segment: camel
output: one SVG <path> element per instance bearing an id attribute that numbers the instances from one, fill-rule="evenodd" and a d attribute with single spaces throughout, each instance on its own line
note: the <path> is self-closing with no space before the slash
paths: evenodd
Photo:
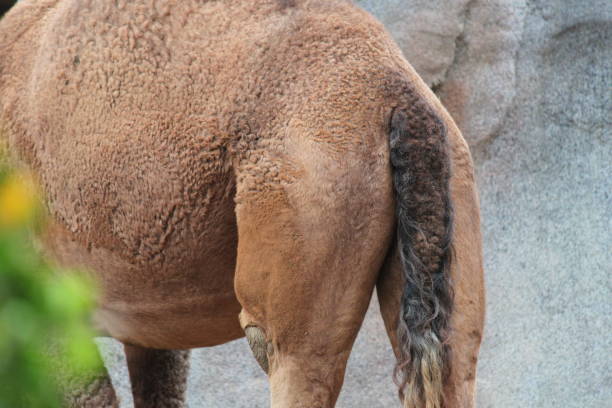
<path id="1" fill-rule="evenodd" d="M 387 333 L 397 358 L 396 378 L 404 408 L 473 407 L 476 369 L 484 318 L 484 296 L 479 207 L 470 150 L 449 114 L 409 64 L 381 24 L 350 1 L 338 0 L 115 0 L 21 0 L 0 20 L 0 124 L 11 152 L 34 173 L 42 189 L 50 222 L 41 238 L 46 252 L 59 264 L 83 267 L 101 288 L 92 322 L 98 331 L 124 343 L 136 407 L 180 407 L 184 405 L 188 350 L 213 346 L 246 336 L 257 361 L 269 376 L 272 408 L 332 408 L 338 397 L 351 348 L 376 288 Z M 69 390 L 67 406 L 114 407 L 119 403 L 106 374 L 81 389 Z"/>

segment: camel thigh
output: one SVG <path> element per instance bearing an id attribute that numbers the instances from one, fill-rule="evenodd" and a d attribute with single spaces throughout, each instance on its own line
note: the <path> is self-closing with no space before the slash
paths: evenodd
<path id="1" fill-rule="evenodd" d="M 272 407 L 285 408 L 330 408 L 334 406 L 343 382 L 346 364 L 355 338 L 364 317 L 374 284 L 373 282 L 349 289 L 341 293 L 332 293 L 340 290 L 332 282 L 319 286 L 316 280 L 327 281 L 322 277 L 301 280 L 289 273 L 286 282 L 281 282 L 284 278 L 281 274 L 262 281 L 259 273 L 242 270 L 237 278 L 246 282 L 237 284 L 237 294 L 243 305 L 240 320 L 254 356 L 264 371 L 269 375 Z M 311 273 L 291 263 L 282 265 L 269 259 L 269 268 L 276 270 L 283 269 L 288 271 L 294 268 L 307 274 Z M 265 290 L 260 298 L 256 297 L 253 288 L 260 281 L 271 289 Z M 333 301 L 334 296 L 347 298 L 346 303 Z M 260 262 L 260 266 L 267 269 L 266 263 Z M 331 274 L 335 271 L 326 270 Z"/>
<path id="2" fill-rule="evenodd" d="M 180 408 L 184 406 L 189 360 L 189 350 L 159 350 L 124 344 L 135 408 Z"/>
<path id="3" fill-rule="evenodd" d="M 364 241 L 347 238 L 353 236 L 346 222 L 337 223 L 321 214 L 287 208 L 282 205 L 257 203 L 261 206 L 242 206 L 237 209 L 239 240 L 235 287 L 237 296 L 242 306 L 240 321 L 256 358 L 269 375 L 272 407 L 293 408 L 330 408 L 334 406 L 342 385 L 347 360 L 368 306 L 387 243 L 388 230 L 373 228 L 363 234 Z M 304 225 L 309 233 L 303 234 Z"/>

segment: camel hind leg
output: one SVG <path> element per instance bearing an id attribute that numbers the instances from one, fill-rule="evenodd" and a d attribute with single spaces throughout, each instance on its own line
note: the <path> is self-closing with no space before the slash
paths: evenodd
<path id="1" fill-rule="evenodd" d="M 81 385 L 66 392 L 64 399 L 66 408 L 119 408 L 119 402 L 109 376 L 105 371 L 104 373 L 88 379 L 86 383 L 81 383 Z"/>
<path id="2" fill-rule="evenodd" d="M 278 181 L 274 177 L 276 171 L 263 171 L 257 166 L 239 170 L 236 207 L 239 237 L 235 290 L 242 307 L 241 323 L 256 358 L 269 375 L 272 407 L 311 408 L 330 408 L 334 406 L 342 384 L 347 360 L 355 338 L 365 315 L 378 273 L 389 245 L 393 223 L 393 209 L 387 157 L 374 149 L 370 149 L 359 157 L 328 157 L 325 152 L 308 153 L 309 161 L 300 162 L 307 167 L 300 176 Z M 299 157 L 292 161 L 293 170 L 299 166 Z M 290 168 L 278 173 L 292 177 Z M 258 165 L 271 163 L 260 158 Z"/>
<path id="3" fill-rule="evenodd" d="M 119 400 L 114 389 L 109 375 L 93 339 L 91 339 L 92 346 L 98 355 L 100 361 L 101 367 L 92 371 L 83 371 L 83 367 L 78 370 L 64 359 L 58 358 L 58 349 L 63 341 L 61 339 L 56 342 L 52 342 L 47 351 L 54 369 L 57 373 L 57 379 L 62 398 L 62 406 L 68 408 L 119 408 Z"/>
<path id="4" fill-rule="evenodd" d="M 124 345 L 128 366 L 135 408 L 179 408 L 184 407 L 186 386 L 189 362 L 189 350 L 161 350 L 145 348 L 126 344 Z"/>

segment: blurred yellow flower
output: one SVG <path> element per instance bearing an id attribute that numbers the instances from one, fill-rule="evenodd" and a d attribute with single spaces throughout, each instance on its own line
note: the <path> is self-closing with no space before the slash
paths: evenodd
<path id="1" fill-rule="evenodd" d="M 8 177 L 0 186 L 0 228 L 12 227 L 21 225 L 31 220 L 35 212 L 37 202 L 34 184 L 30 177 L 22 174 L 20 175 L 15 174 Z"/>

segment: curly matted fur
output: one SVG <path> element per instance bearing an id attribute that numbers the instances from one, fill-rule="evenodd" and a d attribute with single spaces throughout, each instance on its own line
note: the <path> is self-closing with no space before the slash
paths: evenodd
<path id="1" fill-rule="evenodd" d="M 401 354 L 401 359 L 396 368 L 396 377 L 405 401 L 405 407 L 439 408 L 443 406 L 443 384 L 450 371 L 450 348 L 448 344 L 449 327 L 453 298 L 450 275 L 452 224 L 452 208 L 449 189 L 450 163 L 447 149 L 446 128 L 437 115 L 422 102 L 414 101 L 409 108 L 396 109 L 392 117 L 390 138 L 391 158 L 396 196 L 397 226 L 397 241 L 405 285 L 402 297 L 398 331 Z"/>

